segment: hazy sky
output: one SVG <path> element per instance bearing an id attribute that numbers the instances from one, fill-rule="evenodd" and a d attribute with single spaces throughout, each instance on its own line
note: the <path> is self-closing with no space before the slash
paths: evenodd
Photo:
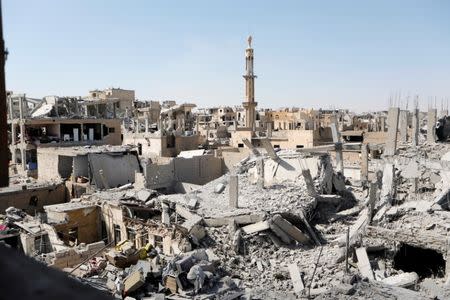
<path id="1" fill-rule="evenodd" d="M 247 36 L 251 33 L 255 50 L 256 99 L 262 107 L 298 106 L 303 107 L 341 107 L 359 111 L 385 109 L 391 94 L 401 92 L 402 96 L 419 94 L 425 108 L 430 96 L 437 96 L 439 107 L 441 98 L 450 97 L 450 1 L 400 1 L 279 1 L 197 0 L 162 1 L 76 0 L 3 0 L 3 12 L 5 43 L 10 53 L 6 65 L 6 81 L 8 90 L 27 93 L 29 97 L 41 97 L 47 95 L 87 95 L 88 90 L 113 86 L 135 90 L 139 99 L 190 101 L 200 106 L 227 105 L 239 105 L 244 99 L 244 54 Z"/>

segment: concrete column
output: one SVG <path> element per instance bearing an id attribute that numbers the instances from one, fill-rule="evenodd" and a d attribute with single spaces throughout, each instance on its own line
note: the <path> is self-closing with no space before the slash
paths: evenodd
<path id="1" fill-rule="evenodd" d="M 368 179 L 368 161 L 369 145 L 367 144 L 363 144 L 361 147 L 361 180 L 364 184 L 367 183 Z"/>
<path id="2" fill-rule="evenodd" d="M 380 130 L 381 132 L 385 132 L 386 130 L 386 126 L 385 121 L 386 121 L 384 116 L 383 115 L 380 119 Z"/>
<path id="3" fill-rule="evenodd" d="M 229 184 L 229 206 L 234 208 L 238 208 L 238 198 L 239 194 L 238 177 L 237 175 L 230 175 Z"/>
<path id="4" fill-rule="evenodd" d="M 336 154 L 336 164 L 337 172 L 339 172 L 342 174 L 344 174 L 344 165 L 343 152 L 342 143 L 339 142 L 335 144 Z"/>
<path id="5" fill-rule="evenodd" d="M 406 143 L 407 141 L 407 136 L 408 118 L 408 111 L 404 110 L 402 110 L 400 111 L 399 120 L 400 140 L 401 142 Z"/>
<path id="6" fill-rule="evenodd" d="M 24 120 L 21 119 L 20 122 L 20 127 L 21 141 L 20 145 L 21 157 L 21 162 L 22 168 L 25 172 L 26 170 L 26 154 L 25 133 L 25 129 Z"/>
<path id="7" fill-rule="evenodd" d="M 256 162 L 257 171 L 258 177 L 258 182 L 257 180 L 258 187 L 263 188 L 264 188 L 264 159 L 262 158 L 258 158 Z"/>
<path id="8" fill-rule="evenodd" d="M 397 143 L 397 134 L 399 119 L 399 114 L 400 110 L 396 107 L 393 107 L 389 109 L 388 118 L 388 130 L 387 139 L 385 145 L 385 150 L 384 154 L 388 156 L 392 156 L 395 155 L 396 151 Z"/>
<path id="9" fill-rule="evenodd" d="M 302 174 L 304 178 L 309 196 L 316 197 L 317 195 L 317 193 L 315 189 L 313 180 L 309 169 L 302 169 Z"/>
<path id="10" fill-rule="evenodd" d="M 148 128 L 149 130 L 149 117 L 147 112 L 144 113 L 145 121 L 144 119 L 145 123 L 144 121 L 145 125 L 144 125 L 145 127 L 145 133 L 148 133 L 149 132 Z"/>
<path id="11" fill-rule="evenodd" d="M 418 146 L 419 142 L 419 109 L 415 109 L 413 110 L 412 121 L 412 136 L 411 138 L 412 146 Z"/>
<path id="12" fill-rule="evenodd" d="M 13 101 L 12 96 L 8 96 L 9 110 L 9 118 L 10 120 L 14 119 L 13 103 Z"/>
<path id="13" fill-rule="evenodd" d="M 13 121 L 11 124 L 11 134 L 12 138 L 11 143 L 11 149 L 13 165 L 14 163 L 15 165 L 17 157 L 16 156 L 16 146 L 15 146 L 17 141 L 16 138 L 17 133 L 16 132 L 16 125 Z"/>
<path id="14" fill-rule="evenodd" d="M 103 124 L 100 124 L 100 128 L 101 140 L 103 140 L 104 135 L 103 128 Z"/>
<path id="15" fill-rule="evenodd" d="M 162 223 L 166 225 L 170 225 L 170 221 L 169 206 L 168 208 L 167 204 L 163 203 L 162 206 L 162 212 L 161 219 Z"/>
<path id="16" fill-rule="evenodd" d="M 19 100 L 19 117 L 21 121 L 24 118 L 23 113 L 23 99 L 20 95 Z"/>
<path id="17" fill-rule="evenodd" d="M 427 133 L 427 142 L 431 143 L 435 143 L 436 141 L 436 135 L 435 131 L 437 119 L 437 109 L 434 109 L 430 108 L 428 112 L 428 116 Z"/>
<path id="18" fill-rule="evenodd" d="M 273 123 L 269 122 L 267 124 L 267 137 L 270 138 L 272 137 L 272 124 Z"/>

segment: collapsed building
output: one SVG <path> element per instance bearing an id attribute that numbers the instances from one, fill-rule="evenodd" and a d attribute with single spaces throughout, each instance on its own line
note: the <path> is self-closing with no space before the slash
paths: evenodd
<path id="1" fill-rule="evenodd" d="M 449 228 L 449 196 L 450 148 L 441 134 L 443 122 L 438 120 L 436 108 L 423 115 L 416 107 L 410 112 L 393 106 L 386 112 L 356 116 L 344 110 L 296 111 L 256 111 L 252 41 L 249 37 L 246 53 L 246 98 L 242 108 L 234 110 L 224 107 L 205 112 L 195 119 L 194 104 L 177 104 L 173 101 L 134 104 L 134 93 L 111 90 L 91 92 L 89 99 L 48 97 L 40 105 L 23 97 L 11 102 L 11 115 L 17 114 L 17 101 L 19 105 L 19 127 L 25 126 L 28 120 L 55 123 L 60 139 L 36 145 L 36 179 L 14 176 L 11 187 L 0 190 L 1 209 L 0 240 L 40 262 L 106 294 L 119 299 L 265 299 L 298 298 L 337 299 L 446 299 L 450 297 Z M 120 127 L 116 130 L 90 128 L 82 122 L 90 119 L 102 122 L 109 119 Z M 105 139 L 105 132 L 119 138 L 118 144 Z M 65 121 L 81 122 L 79 127 L 66 127 Z M 34 113 L 25 118 L 24 102 Z M 21 135 L 14 134 L 15 139 L 30 134 L 21 128 Z M 99 133 L 103 142 L 93 142 Z M 219 123 L 213 130 L 211 123 Z"/>

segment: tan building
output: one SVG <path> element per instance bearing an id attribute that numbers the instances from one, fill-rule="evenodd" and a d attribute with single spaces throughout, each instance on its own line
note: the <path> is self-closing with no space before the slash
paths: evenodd
<path id="1" fill-rule="evenodd" d="M 104 90 L 95 90 L 89 91 L 89 96 L 85 98 L 86 101 L 105 100 L 117 100 L 116 108 L 122 112 L 126 112 L 131 113 L 134 107 L 135 95 L 135 90 L 127 90 L 119 88 L 109 88 Z"/>

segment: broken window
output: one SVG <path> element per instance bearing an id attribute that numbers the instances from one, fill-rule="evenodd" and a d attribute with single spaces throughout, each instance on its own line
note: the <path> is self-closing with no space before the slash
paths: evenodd
<path id="1" fill-rule="evenodd" d="M 114 231 L 114 241 L 116 244 L 120 242 L 121 240 L 121 230 L 119 225 L 115 224 L 113 225 Z"/>
<path id="2" fill-rule="evenodd" d="M 242 143 L 238 143 L 238 148 L 243 148 L 244 146 L 244 144 Z"/>
<path id="3" fill-rule="evenodd" d="M 132 228 L 127 228 L 127 232 L 128 240 L 132 241 L 134 244 L 136 237 L 136 231 Z"/>
<path id="4" fill-rule="evenodd" d="M 156 235 L 154 236 L 155 240 L 155 247 L 157 247 L 161 249 L 163 249 L 163 238 L 160 236 Z"/>
<path id="5" fill-rule="evenodd" d="M 68 238 L 69 242 L 76 242 L 78 239 L 78 227 L 74 227 L 70 229 L 69 228 L 68 234 Z"/>
<path id="6" fill-rule="evenodd" d="M 30 199 L 29 204 L 30 206 L 34 206 L 35 208 L 38 204 L 38 197 L 36 196 L 32 196 Z"/>
<path id="7" fill-rule="evenodd" d="M 141 245 L 144 246 L 148 244 L 149 240 L 148 234 L 147 232 L 143 232 L 141 235 Z"/>

